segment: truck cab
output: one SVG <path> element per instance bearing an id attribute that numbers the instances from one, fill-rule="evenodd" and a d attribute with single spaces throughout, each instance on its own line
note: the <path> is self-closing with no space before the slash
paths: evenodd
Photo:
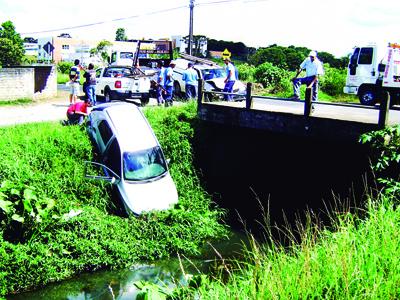
<path id="1" fill-rule="evenodd" d="M 367 105 L 374 105 L 381 100 L 381 92 L 385 90 L 389 92 L 391 97 L 391 103 L 396 104 L 399 100 L 399 88 L 395 82 L 395 77 L 384 79 L 389 71 L 396 73 L 400 68 L 398 65 L 400 64 L 399 51 L 399 45 L 395 44 L 389 44 L 387 49 L 378 47 L 376 44 L 371 44 L 364 46 L 360 46 L 354 47 L 353 53 L 350 56 L 346 80 L 346 84 L 343 90 L 344 93 L 357 95 L 361 103 Z"/>

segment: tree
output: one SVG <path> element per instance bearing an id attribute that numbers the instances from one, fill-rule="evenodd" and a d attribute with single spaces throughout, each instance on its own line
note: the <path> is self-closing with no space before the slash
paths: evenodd
<path id="1" fill-rule="evenodd" d="M 103 61 L 107 62 L 109 57 L 109 47 L 112 46 L 112 43 L 106 40 L 103 40 L 99 42 L 99 43 L 96 47 L 96 48 L 91 49 L 90 52 L 91 55 L 96 55 L 102 58 Z"/>
<path id="2" fill-rule="evenodd" d="M 0 66 L 4 66 L 17 65 L 21 64 L 23 59 L 24 53 L 23 41 L 19 34 L 15 31 L 15 27 L 11 21 L 7 21 L 2 23 L 0 29 Z"/>
<path id="3" fill-rule="evenodd" d="M 194 47 L 192 53 L 195 56 L 204 56 L 203 52 L 201 51 L 203 47 L 203 46 L 207 44 L 207 37 L 203 35 L 194 35 L 193 38 L 193 45 Z M 188 46 L 189 42 L 189 36 L 184 36 L 183 39 Z"/>
<path id="4" fill-rule="evenodd" d="M 118 41 L 127 41 L 128 37 L 127 39 L 126 33 L 124 28 L 118 28 L 116 31 L 116 35 L 115 40 Z"/>

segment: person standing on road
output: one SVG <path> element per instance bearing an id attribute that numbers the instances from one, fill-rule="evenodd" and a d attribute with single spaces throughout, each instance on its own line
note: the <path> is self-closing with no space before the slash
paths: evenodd
<path id="1" fill-rule="evenodd" d="M 70 105 L 67 111 L 67 117 L 68 121 L 64 121 L 62 125 L 74 125 L 79 124 L 77 125 L 82 125 L 86 116 L 88 115 L 88 111 L 87 109 L 89 105 L 88 99 L 84 101 L 80 101 Z"/>
<path id="2" fill-rule="evenodd" d="M 322 62 L 317 58 L 317 51 L 311 51 L 306 59 L 301 63 L 299 68 L 295 76 L 292 80 L 293 84 L 293 88 L 294 94 L 292 98 L 296 100 L 300 100 L 300 86 L 303 84 L 307 85 L 307 88 L 312 88 L 312 101 L 317 101 L 318 97 L 318 79 L 319 75 L 323 75 L 324 71 Z M 297 78 L 298 76 L 304 69 L 306 72 L 306 77 L 301 78 Z"/>
<path id="3" fill-rule="evenodd" d="M 74 60 L 74 66 L 71 67 L 69 74 L 70 81 L 69 83 L 70 89 L 70 93 L 69 97 L 70 105 L 76 103 L 78 96 L 79 92 L 80 80 L 80 72 L 81 68 L 79 59 Z"/>
<path id="4" fill-rule="evenodd" d="M 163 91 L 164 93 L 164 77 L 165 69 L 163 66 L 163 62 L 159 61 L 158 63 L 157 61 L 157 68 L 159 69 L 156 83 L 157 83 L 156 87 L 156 91 L 157 101 L 158 106 L 162 105 L 164 102 Z"/>
<path id="5" fill-rule="evenodd" d="M 196 98 L 197 94 L 198 77 L 198 73 L 197 72 L 193 67 L 193 63 L 189 61 L 188 66 L 188 67 L 184 72 L 182 76 L 182 79 L 185 83 L 185 87 L 186 99 L 188 100 L 192 98 Z"/>
<path id="6" fill-rule="evenodd" d="M 227 76 L 224 82 L 225 82 L 225 86 L 224 87 L 223 92 L 230 93 L 232 93 L 234 84 L 237 79 L 235 75 L 235 68 L 231 62 L 232 61 L 228 58 L 226 58 L 225 57 L 224 62 L 226 65 L 226 72 Z M 233 99 L 233 95 L 224 95 L 224 99 L 227 101 L 232 101 Z"/>
<path id="7" fill-rule="evenodd" d="M 165 99 L 165 106 L 172 106 L 173 104 L 174 81 L 173 70 L 176 64 L 175 61 L 172 60 L 169 65 L 169 67 L 165 69 L 164 76 L 164 87 L 166 92 Z"/>
<path id="8" fill-rule="evenodd" d="M 91 63 L 89 63 L 87 72 L 86 70 L 83 76 L 86 80 L 86 85 L 85 83 L 87 97 L 89 102 L 92 106 L 96 106 L 96 90 L 95 92 L 96 84 L 96 72 L 94 69 L 94 65 Z"/>

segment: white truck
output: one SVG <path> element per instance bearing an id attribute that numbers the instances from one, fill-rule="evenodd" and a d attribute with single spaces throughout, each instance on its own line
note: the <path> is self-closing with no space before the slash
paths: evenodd
<path id="1" fill-rule="evenodd" d="M 149 102 L 150 94 L 151 76 L 144 74 L 140 69 L 128 66 L 121 66 L 111 65 L 108 67 L 96 69 L 96 97 L 104 97 L 106 102 L 113 100 L 140 99 L 142 106 L 146 105 Z"/>
<path id="2" fill-rule="evenodd" d="M 350 57 L 346 81 L 346 85 L 343 89 L 344 93 L 353 94 L 357 95 L 361 103 L 367 105 L 374 105 L 379 102 L 383 91 L 387 91 L 390 93 L 391 105 L 399 104 L 400 100 L 400 44 L 389 43 L 385 54 L 381 48 L 374 44 L 364 46 L 356 47 Z"/>

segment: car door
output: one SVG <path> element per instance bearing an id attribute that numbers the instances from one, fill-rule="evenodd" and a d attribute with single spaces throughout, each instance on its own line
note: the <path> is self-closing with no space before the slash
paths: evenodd
<path id="1" fill-rule="evenodd" d="M 97 124 L 95 132 L 95 136 L 96 144 L 98 150 L 101 157 L 103 157 L 108 144 L 110 143 L 110 141 L 114 135 L 112 130 L 107 120 L 103 118 L 97 120 Z"/>
<path id="2" fill-rule="evenodd" d="M 103 164 L 113 171 L 115 174 L 119 176 L 119 178 L 122 178 L 122 157 L 120 147 L 117 139 L 114 135 L 107 145 L 103 154 L 102 160 Z M 110 176 L 114 176 L 114 174 L 107 174 L 108 172 L 109 171 L 105 170 L 106 175 Z"/>

